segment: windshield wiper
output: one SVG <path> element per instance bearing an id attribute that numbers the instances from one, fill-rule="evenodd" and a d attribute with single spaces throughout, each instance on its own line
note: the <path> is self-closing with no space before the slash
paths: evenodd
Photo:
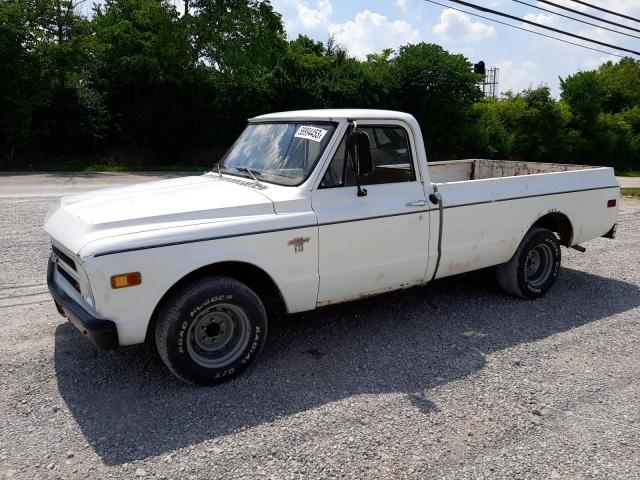
<path id="1" fill-rule="evenodd" d="M 255 182 L 256 187 L 263 187 L 263 185 L 257 178 L 249 167 L 235 167 L 235 171 L 245 172 L 249 174 Z M 255 172 L 259 175 L 262 173 L 257 171 Z"/>
<path id="2" fill-rule="evenodd" d="M 259 172 L 262 174 L 266 173 L 269 175 L 277 176 L 290 179 L 294 179 L 297 177 L 293 177 L 289 175 L 286 175 L 282 173 L 275 173 L 279 170 L 275 169 L 269 169 Z"/>

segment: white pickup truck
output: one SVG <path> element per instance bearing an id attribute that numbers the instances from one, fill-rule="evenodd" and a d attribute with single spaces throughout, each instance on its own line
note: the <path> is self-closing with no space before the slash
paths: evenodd
<path id="1" fill-rule="evenodd" d="M 435 279 L 496 265 L 497 283 L 509 294 L 532 300 L 545 294 L 555 282 L 561 262 L 560 245 L 582 249 L 580 243 L 602 236 L 614 238 L 620 191 L 612 168 L 483 160 L 465 160 L 428 163 L 421 131 L 414 117 L 405 113 L 371 110 L 321 110 L 278 113 L 253 118 L 215 170 L 203 175 L 95 191 L 64 198 L 50 210 L 44 223 L 52 244 L 47 283 L 59 311 L 96 344 L 108 349 L 154 339 L 161 358 L 175 375 L 189 383 L 208 384 L 226 380 L 244 371 L 260 353 L 267 336 L 267 310 L 276 304 L 292 313 L 423 284 Z"/>

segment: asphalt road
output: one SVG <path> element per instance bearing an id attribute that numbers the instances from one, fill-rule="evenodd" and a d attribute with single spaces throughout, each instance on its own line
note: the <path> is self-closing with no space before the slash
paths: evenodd
<path id="1" fill-rule="evenodd" d="M 447 279 L 422 287 L 304 314 L 273 319 L 266 348 L 254 368 L 239 379 L 217 387 L 193 388 L 176 381 L 161 364 L 151 347 L 137 346 L 111 352 L 98 351 L 57 313 L 48 296 L 44 279 L 49 246 L 41 225 L 47 208 L 65 188 L 27 178 L 22 188 L 0 186 L 0 322 L 0 478 L 334 478 L 533 479 L 640 479 L 640 201 L 623 200 L 618 240 L 599 239 L 586 244 L 587 254 L 563 249 L 563 268 L 554 290 L 535 303 L 514 299 L 499 293 L 489 270 Z M 76 178 L 76 185 L 104 186 L 111 178 Z"/>
<path id="2" fill-rule="evenodd" d="M 640 177 L 617 177 L 621 187 L 626 188 L 640 188 Z"/>
<path id="3" fill-rule="evenodd" d="M 194 174 L 195 173 L 165 172 L 133 173 L 97 172 L 90 173 L 0 173 L 0 198 L 24 198 L 56 196 L 60 196 L 103 188 L 119 186 L 130 184 Z"/>

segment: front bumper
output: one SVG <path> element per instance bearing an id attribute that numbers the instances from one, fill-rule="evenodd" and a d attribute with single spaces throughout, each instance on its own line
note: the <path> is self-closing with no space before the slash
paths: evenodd
<path id="1" fill-rule="evenodd" d="M 88 312 L 62 289 L 54 280 L 54 272 L 56 267 L 56 263 L 54 259 L 50 257 L 48 266 L 47 279 L 48 288 L 56 304 L 58 311 L 70 321 L 77 329 L 91 340 L 96 345 L 104 349 L 115 349 L 119 347 L 118 335 L 115 323 L 112 321 L 95 317 Z"/>

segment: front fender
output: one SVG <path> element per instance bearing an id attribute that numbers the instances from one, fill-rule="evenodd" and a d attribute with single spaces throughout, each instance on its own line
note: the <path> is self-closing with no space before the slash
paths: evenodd
<path id="1" fill-rule="evenodd" d="M 166 246 L 87 258 L 84 264 L 90 279 L 96 305 L 96 311 L 116 323 L 121 346 L 143 342 L 148 324 L 157 305 L 171 287 L 192 272 L 215 263 L 234 261 L 251 264 L 267 273 L 278 287 L 289 312 L 296 312 L 313 309 L 316 305 L 319 279 L 318 274 L 318 227 L 306 227 L 297 229 Z M 141 272 L 143 283 L 139 286 L 115 290 L 110 288 L 110 276 L 130 272 Z M 302 251 L 298 251 L 288 242 L 297 237 L 309 238 Z"/>

